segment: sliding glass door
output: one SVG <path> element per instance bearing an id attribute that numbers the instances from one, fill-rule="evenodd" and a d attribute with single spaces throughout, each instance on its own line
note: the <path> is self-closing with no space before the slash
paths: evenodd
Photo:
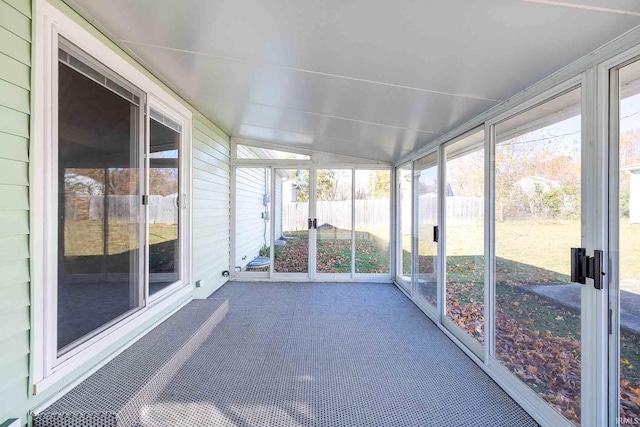
<path id="1" fill-rule="evenodd" d="M 611 137 L 610 141 L 611 157 L 610 190 L 612 194 L 609 199 L 611 204 L 609 223 L 610 235 L 611 275 L 609 297 L 609 306 L 611 310 L 610 363 L 610 420 L 620 425 L 635 425 L 640 418 L 640 148 L 640 61 L 636 61 L 611 70 Z"/>
<path id="2" fill-rule="evenodd" d="M 488 371 L 550 425 L 637 425 L 640 417 L 640 179 L 640 50 L 634 49 L 566 82 L 531 103 L 503 113 L 485 123 L 484 130 L 467 133 L 408 165 L 396 168 L 397 282 L 402 287 L 412 278 L 413 300 L 431 317 L 483 362 Z M 411 263 L 402 260 L 413 249 Z M 591 80 L 597 68 L 599 78 Z"/>
<path id="3" fill-rule="evenodd" d="M 60 355 L 90 338 L 144 304 L 143 279 L 144 211 L 142 203 L 143 180 L 141 131 L 142 115 L 139 96 L 123 82 L 102 76 L 104 71 L 75 49 L 61 43 L 58 66 L 58 85 L 57 186 L 58 190 L 57 337 L 57 350 Z"/>
<path id="4" fill-rule="evenodd" d="M 529 402 L 544 408 L 550 420 L 559 425 L 566 423 L 581 424 L 583 411 L 581 400 L 591 391 L 583 389 L 583 384 L 593 382 L 595 366 L 593 316 L 585 316 L 584 300 L 591 301 L 590 311 L 601 281 L 597 251 L 582 249 L 594 239 L 595 219 L 584 215 L 583 196 L 587 194 L 589 204 L 596 204 L 595 194 L 583 192 L 585 179 L 591 179 L 584 166 L 594 153 L 590 149 L 585 152 L 582 135 L 582 90 L 577 79 L 564 90 L 529 108 L 503 117 L 488 125 L 492 132 L 491 158 L 486 159 L 485 129 L 469 132 L 413 162 L 413 297 L 426 313 L 445 328 Z M 625 340 L 627 357 L 619 359 L 630 374 L 634 364 L 629 342 Z M 626 397 L 635 390 L 629 374 L 621 384 Z M 621 242 L 632 257 L 633 244 L 629 238 Z M 398 211 L 404 208 L 404 198 L 398 194 Z M 632 172 L 623 185 L 632 189 Z M 624 166 L 629 168 L 634 161 L 625 159 Z M 404 219 L 397 227 L 404 234 Z"/>
<path id="5" fill-rule="evenodd" d="M 438 160 L 438 152 L 436 151 L 415 162 L 413 175 L 414 189 L 414 196 L 416 200 L 415 214 L 414 219 L 415 223 L 414 227 L 417 236 L 415 258 L 416 267 L 414 290 L 419 298 L 435 311 L 438 304 L 438 243 L 440 230 L 438 226 L 439 193 Z"/>
<path id="6" fill-rule="evenodd" d="M 444 223 L 445 232 L 442 239 L 445 250 L 444 317 L 442 322 L 455 333 L 461 333 L 476 340 L 470 344 L 482 358 L 483 346 L 474 344 L 484 342 L 485 259 L 484 254 L 485 239 L 484 214 L 485 165 L 484 146 L 484 131 L 481 130 L 445 146 L 446 163 L 444 168 L 445 180 L 443 203 L 445 208 Z"/>
<path id="7" fill-rule="evenodd" d="M 56 301 L 56 314 L 51 319 L 56 349 L 55 361 L 62 361 L 80 350 L 99 334 L 147 305 L 148 301 L 172 291 L 171 285 L 186 284 L 187 272 L 185 259 L 188 217 L 184 215 L 188 185 L 183 168 L 184 119 L 177 113 L 165 111 L 153 97 L 149 97 L 74 45 L 60 38 L 57 60 L 57 80 L 56 129 L 52 167 L 53 180 L 51 187 L 57 195 L 51 209 L 57 219 L 57 227 L 52 235 L 57 244 L 57 255 L 54 259 L 57 284 L 50 290 Z"/>
<path id="8" fill-rule="evenodd" d="M 572 277 L 571 248 L 583 247 L 583 235 L 595 226 L 583 221 L 582 208 L 583 154 L 581 108 L 581 88 L 576 88 L 496 125 L 495 132 L 495 358 L 554 409 L 576 426 L 581 423 L 582 347 L 583 318 L 582 301 L 586 294 L 593 291 L 593 284 L 572 283 L 580 279 Z"/>

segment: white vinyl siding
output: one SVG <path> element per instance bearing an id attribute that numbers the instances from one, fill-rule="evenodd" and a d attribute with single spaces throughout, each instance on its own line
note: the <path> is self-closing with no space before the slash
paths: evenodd
<path id="1" fill-rule="evenodd" d="M 204 280 L 204 286 L 194 289 L 194 298 L 205 298 L 229 280 L 221 274 L 230 269 L 230 151 L 229 138 L 217 132 L 215 126 L 199 114 L 194 114 L 193 129 L 193 235 L 193 245 L 192 258 L 193 272 L 192 281 Z"/>
<path id="2" fill-rule="evenodd" d="M 29 209 L 28 192 L 29 186 L 28 157 L 30 113 L 31 63 L 31 0 L 0 0 L 0 425 L 6 418 L 22 416 L 20 405 L 26 398 L 28 387 L 29 364 L 30 306 L 29 235 Z"/>
<path id="3" fill-rule="evenodd" d="M 261 248 L 265 246 L 270 247 L 270 222 L 263 219 L 261 214 L 267 210 L 263 203 L 264 195 L 268 193 L 267 181 L 269 177 L 264 174 L 271 172 L 263 168 L 237 168 L 236 173 L 236 246 L 235 267 L 244 267 L 258 255 Z"/>

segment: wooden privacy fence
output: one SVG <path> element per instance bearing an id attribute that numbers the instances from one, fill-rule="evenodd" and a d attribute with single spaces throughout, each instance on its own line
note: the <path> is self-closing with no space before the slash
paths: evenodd
<path id="1" fill-rule="evenodd" d="M 450 223 L 457 223 L 472 222 L 482 220 L 484 216 L 484 199 L 480 197 L 451 196 L 446 198 L 446 207 L 447 221 Z M 430 195 L 422 195 L 419 199 L 419 224 L 437 224 L 437 197 Z"/>
<path id="2" fill-rule="evenodd" d="M 377 199 L 375 200 L 356 200 L 355 205 L 355 211 L 356 215 L 355 219 L 356 229 L 367 227 L 388 227 L 390 211 L 389 199 Z M 351 200 L 345 201 L 318 201 L 315 216 L 318 220 L 318 226 L 325 224 L 329 224 L 337 228 L 346 229 L 351 229 Z M 308 225 L 308 202 L 291 202 L 283 204 L 283 230 L 300 230 L 307 229 Z"/>
<path id="3" fill-rule="evenodd" d="M 108 204 L 108 218 L 110 223 L 134 223 L 139 221 L 138 216 L 141 213 L 140 206 L 141 201 L 140 196 L 132 195 L 111 195 L 106 197 Z M 102 220 L 104 216 L 104 208 L 105 196 L 100 195 L 98 196 L 90 196 L 87 203 L 85 197 L 71 198 L 67 202 L 65 206 L 65 214 L 69 219 L 78 220 L 82 219 L 97 220 Z M 178 224 L 178 218 L 177 195 L 173 194 L 167 196 L 149 195 L 149 223 Z"/>
<path id="4" fill-rule="evenodd" d="M 388 227 L 390 215 L 389 199 L 378 199 L 374 200 L 355 200 L 355 229 L 361 229 L 380 227 Z M 482 197 L 467 197 L 453 196 L 446 198 L 447 218 L 449 222 L 470 222 L 482 220 L 484 212 L 484 202 Z M 338 228 L 351 229 L 351 201 L 346 201 L 318 201 L 316 216 L 319 226 L 326 223 Z M 291 202 L 283 204 L 282 210 L 283 230 L 303 230 L 308 228 L 308 202 Z M 437 198 L 429 195 L 422 195 L 419 200 L 419 224 L 434 224 L 437 217 Z M 410 224 L 411 212 L 407 208 L 403 213 L 403 221 Z M 410 202 L 403 205 L 410 206 Z"/>

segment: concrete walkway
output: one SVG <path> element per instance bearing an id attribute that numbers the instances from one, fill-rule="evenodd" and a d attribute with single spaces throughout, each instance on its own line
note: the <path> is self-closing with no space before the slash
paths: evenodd
<path id="1" fill-rule="evenodd" d="M 581 292 L 581 287 L 586 285 L 582 285 L 575 283 L 566 284 L 535 286 L 527 289 L 543 297 L 556 302 L 566 307 L 572 308 L 576 310 L 580 310 Z M 620 308 L 621 328 L 640 334 L 640 294 L 622 290 L 621 293 Z"/>

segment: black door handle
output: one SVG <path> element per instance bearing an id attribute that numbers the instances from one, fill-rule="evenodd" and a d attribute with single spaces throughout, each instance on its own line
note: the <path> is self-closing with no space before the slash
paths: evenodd
<path id="1" fill-rule="evenodd" d="M 603 277 L 605 274 L 603 270 L 603 250 L 595 250 L 593 257 L 586 256 L 586 248 L 571 248 L 571 281 L 577 283 L 586 284 L 586 277 L 594 279 L 594 288 L 599 290 L 603 289 Z"/>
<path id="2" fill-rule="evenodd" d="M 571 248 L 571 281 L 577 283 L 586 284 L 586 250 L 583 248 Z"/>
<path id="3" fill-rule="evenodd" d="M 593 264 L 592 277 L 594 281 L 594 288 L 599 290 L 603 289 L 603 277 L 605 274 L 603 270 L 603 251 L 599 250 L 594 250 L 594 256 L 592 259 Z"/>

